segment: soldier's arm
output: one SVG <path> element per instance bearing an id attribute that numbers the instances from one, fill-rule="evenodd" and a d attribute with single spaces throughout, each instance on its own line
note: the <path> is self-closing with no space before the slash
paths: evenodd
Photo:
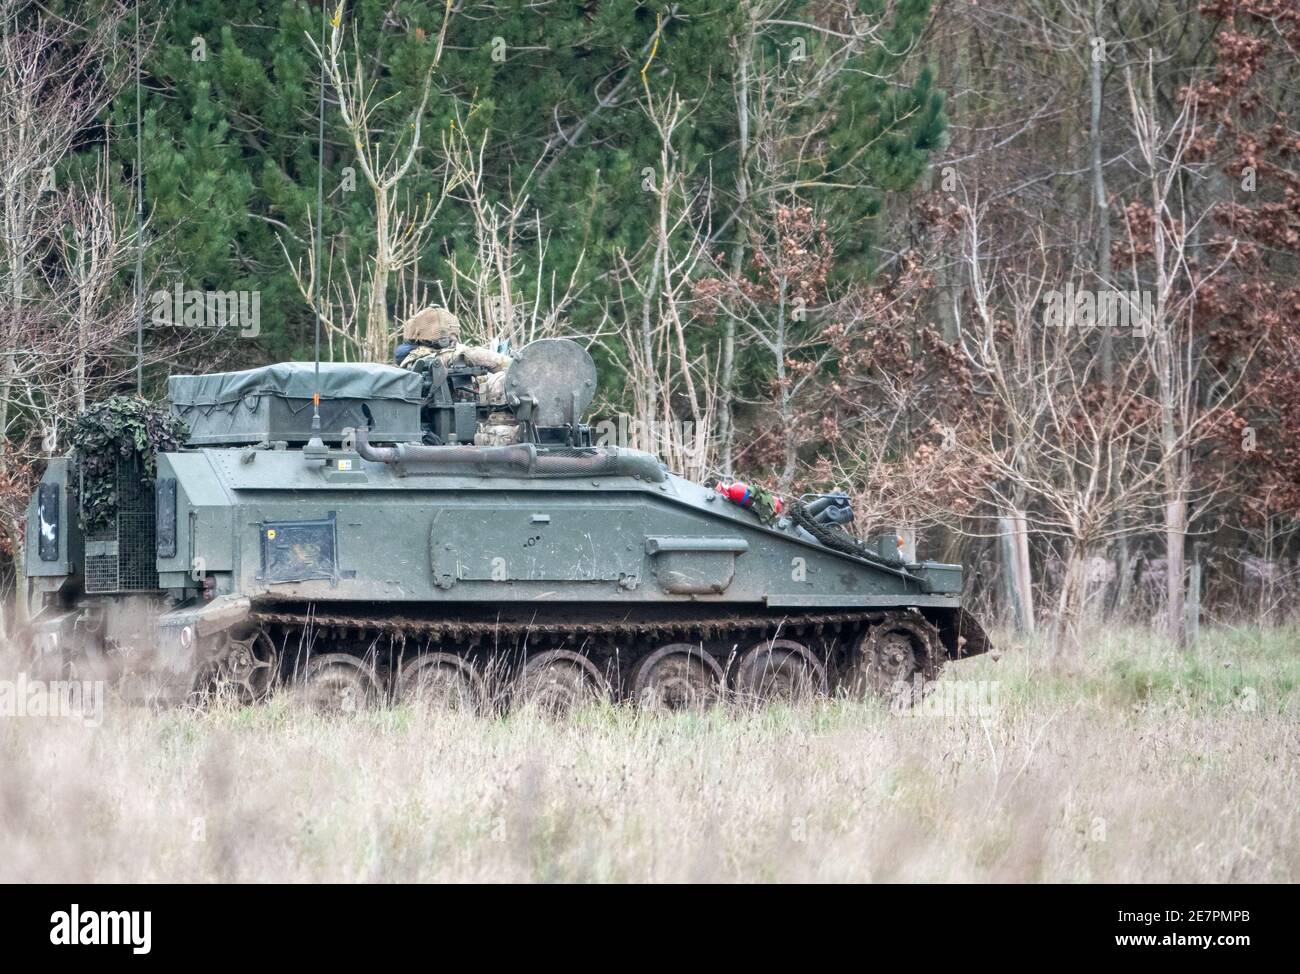
<path id="1" fill-rule="evenodd" d="M 466 347 L 463 352 L 463 357 L 467 364 L 474 366 L 484 367 L 494 372 L 503 371 L 511 365 L 512 359 L 508 356 L 497 353 L 485 348 L 477 347 Z"/>

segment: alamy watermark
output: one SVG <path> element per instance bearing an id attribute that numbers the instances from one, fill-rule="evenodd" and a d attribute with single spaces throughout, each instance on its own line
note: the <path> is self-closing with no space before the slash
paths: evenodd
<path id="1" fill-rule="evenodd" d="M 74 902 L 69 910 L 52 912 L 50 919 L 51 927 L 49 940 L 52 945 L 102 945 L 129 946 L 136 955 L 147 955 L 151 949 L 151 911 L 107 911 L 83 910 Z"/>
<path id="2" fill-rule="evenodd" d="M 1063 291 L 1051 290 L 1044 293 L 1043 323 L 1051 327 L 1076 328 L 1106 328 L 1131 331 L 1134 336 L 1147 335 L 1151 329 L 1154 309 L 1151 291 L 1121 291 L 1112 289 L 1096 290 L 1075 287 L 1071 282 Z"/>
<path id="3" fill-rule="evenodd" d="M 891 709 L 899 716 L 961 718 L 971 717 L 986 718 L 994 716 L 1001 707 L 1001 689 L 999 681 L 946 680 L 942 681 L 927 680 L 918 672 L 909 683 L 900 680 L 893 686 Z"/>
<path id="4" fill-rule="evenodd" d="M 0 680 L 0 717 L 46 717 L 75 719 L 92 728 L 100 726 L 103 719 L 104 681 L 55 680 L 51 681 L 28 679 L 27 674 L 19 674 L 16 680 Z"/>
<path id="5" fill-rule="evenodd" d="M 260 333 L 260 291 L 231 291 L 186 289 L 178 282 L 171 290 L 159 289 L 150 296 L 153 324 L 163 327 L 236 328 L 242 337 L 257 337 Z"/>
<path id="6" fill-rule="evenodd" d="M 689 459 L 704 458 L 708 447 L 708 429 L 689 421 L 645 421 L 620 413 L 616 419 L 606 419 L 595 424 L 594 431 L 597 446 L 612 446 L 641 449 L 653 452 L 669 452 L 680 453 Z"/>

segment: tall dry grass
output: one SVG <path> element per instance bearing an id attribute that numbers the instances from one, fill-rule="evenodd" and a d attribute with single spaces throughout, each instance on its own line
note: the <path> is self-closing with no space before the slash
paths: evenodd
<path id="1" fill-rule="evenodd" d="M 830 703 L 810 708 L 672 716 L 604 707 L 558 724 L 527 716 L 490 719 L 385 711 L 342 720 L 313 716 L 283 699 L 259 708 L 202 713 L 109 706 L 100 728 L 49 718 L 0 718 L 0 881 L 798 881 L 1295 881 L 1300 878 L 1300 689 L 1296 630 L 1207 633 L 1195 655 L 1183 655 L 1140 631 L 1098 635 L 1074 661 L 1055 659 L 1039 645 L 1009 645 L 1001 661 L 973 660 L 947 668 L 945 680 L 998 680 L 997 706 L 990 716 L 897 716 L 877 704 Z"/>

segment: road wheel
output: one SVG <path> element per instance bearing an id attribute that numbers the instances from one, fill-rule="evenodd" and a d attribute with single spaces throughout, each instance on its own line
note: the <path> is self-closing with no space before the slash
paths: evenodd
<path id="1" fill-rule="evenodd" d="M 839 681 L 839 690 L 856 699 L 871 695 L 905 707 L 918 702 L 937 677 L 944 661 L 938 630 L 920 617 L 899 618 L 893 617 L 882 621 L 864 631 L 856 643 L 847 666 Z"/>
<path id="2" fill-rule="evenodd" d="M 351 714 L 374 707 L 382 697 L 380 675 L 373 666 L 354 656 L 342 653 L 332 653 L 313 657 L 308 664 L 298 687 L 299 698 L 306 707 L 320 713 Z"/>
<path id="3" fill-rule="evenodd" d="M 483 681 L 470 662 L 460 656 L 441 652 L 427 652 L 403 662 L 397 678 L 396 698 L 403 703 L 432 710 L 474 713 L 479 712 L 484 705 L 486 694 Z"/>
<path id="4" fill-rule="evenodd" d="M 642 707 L 676 710 L 704 710 L 716 704 L 720 698 L 724 684 L 724 674 L 718 661 L 695 644 L 678 643 L 663 646 L 638 662 L 633 670 L 632 685 L 634 701 Z"/>
<path id="5" fill-rule="evenodd" d="M 800 643 L 787 639 L 763 640 L 741 655 L 734 683 L 738 698 L 752 702 L 803 702 L 819 694 L 826 694 L 828 685 L 825 668 L 812 652 Z"/>
<path id="6" fill-rule="evenodd" d="M 277 680 L 280 667 L 280 655 L 275 643 L 266 632 L 259 630 L 242 639 L 235 639 L 227 634 L 221 637 L 224 641 L 213 660 L 205 667 L 196 687 L 195 700 L 200 703 L 227 700 L 243 705 L 255 704 L 265 699 Z"/>
<path id="7" fill-rule="evenodd" d="M 529 656 L 516 679 L 512 696 L 512 706 L 516 709 L 534 709 L 551 717 L 563 717 L 580 708 L 609 698 L 609 684 L 587 657 L 565 650 L 551 650 Z"/>

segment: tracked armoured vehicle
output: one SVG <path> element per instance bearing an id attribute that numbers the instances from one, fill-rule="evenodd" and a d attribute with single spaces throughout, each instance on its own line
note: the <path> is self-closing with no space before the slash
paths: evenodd
<path id="1" fill-rule="evenodd" d="M 564 339 L 525 346 L 506 375 L 507 406 L 484 406 L 473 393 L 474 370 L 427 361 L 422 373 L 382 365 L 282 364 L 240 372 L 170 378 L 170 408 L 189 425 L 185 447 L 159 455 L 151 490 L 135 458 L 119 459 L 115 516 L 109 525 L 82 530 L 75 458 L 52 460 L 29 506 L 25 563 L 35 651 L 48 670 L 113 676 L 131 697 L 174 702 L 217 689 L 254 702 L 278 686 L 292 687 L 320 706 L 352 706 L 403 698 L 485 709 L 531 703 L 556 711 L 597 696 L 695 707 L 722 698 L 759 699 L 829 693 L 911 695 L 947 661 L 986 651 L 987 638 L 961 604 L 961 567 L 902 559 L 893 532 L 862 542 L 841 529 L 851 513 L 843 496 L 804 497 L 765 519 L 724 492 L 676 477 L 649 453 L 596 444 L 582 417 L 596 389 L 596 371 L 585 349 Z"/>

